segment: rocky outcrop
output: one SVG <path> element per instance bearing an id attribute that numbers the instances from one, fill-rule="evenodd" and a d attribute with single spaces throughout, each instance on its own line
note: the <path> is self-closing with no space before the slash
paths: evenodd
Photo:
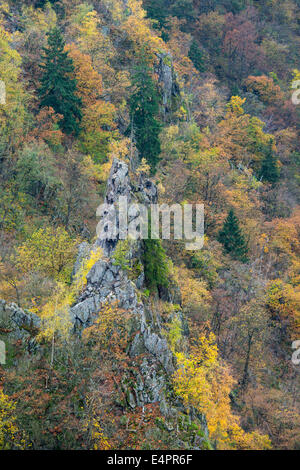
<path id="1" fill-rule="evenodd" d="M 120 385 L 123 393 L 126 398 L 126 406 L 132 409 L 152 403 L 159 404 L 160 409 L 167 422 L 178 422 L 179 416 L 184 417 L 186 429 L 189 429 L 189 420 L 195 420 L 202 434 L 201 439 L 197 433 L 192 444 L 192 448 L 201 448 L 201 440 L 206 441 L 208 435 L 205 417 L 201 415 L 197 415 L 194 410 L 187 411 L 180 400 L 173 395 L 170 379 L 175 369 L 175 359 L 163 334 L 162 320 L 159 313 L 144 301 L 141 301 L 141 291 L 144 286 L 143 268 L 134 278 L 114 263 L 114 254 L 118 241 L 118 236 L 112 240 L 98 239 L 94 246 L 102 248 L 104 256 L 101 260 L 95 263 L 88 274 L 86 287 L 76 303 L 71 309 L 71 318 L 75 332 L 80 334 L 81 330 L 93 324 L 98 315 L 101 315 L 101 308 L 104 304 L 117 303 L 119 307 L 130 315 L 130 321 L 131 329 L 130 334 L 133 338 L 128 348 L 128 352 L 133 366 L 124 377 Z M 141 175 L 136 182 L 130 181 L 128 166 L 124 162 L 114 160 L 108 181 L 105 203 L 117 207 L 120 196 L 126 196 L 129 204 L 133 202 L 138 202 L 147 205 L 157 202 L 158 198 L 157 188 L 145 175 Z M 143 242 L 138 240 L 130 243 L 128 256 L 132 266 L 136 262 L 141 266 Z M 166 302 L 181 303 L 180 292 L 176 285 L 160 293 Z M 110 206 L 101 209 L 107 213 L 104 215 L 100 210 L 99 217 L 106 216 L 104 220 L 109 220 L 116 215 Z M 183 335 L 187 336 L 190 332 L 181 312 L 174 313 L 182 322 Z M 79 256 L 81 256 L 84 249 L 82 246 Z M 133 217 L 138 214 L 128 214 Z"/>
<path id="2" fill-rule="evenodd" d="M 172 111 L 173 105 L 173 99 L 180 97 L 180 90 L 176 74 L 174 70 L 172 58 L 170 54 L 166 53 L 157 54 L 158 63 L 156 67 L 156 72 L 158 75 L 158 80 L 161 88 L 161 92 L 163 101 L 164 113 L 165 115 Z"/>
<path id="3" fill-rule="evenodd" d="M 33 336 L 38 333 L 41 323 L 40 318 L 34 314 L 26 310 L 23 310 L 14 303 L 7 303 L 3 300 L 0 299 L 0 319 L 5 319 L 9 322 L 14 326 L 21 330 L 25 330 Z"/>
<path id="4" fill-rule="evenodd" d="M 165 397 L 167 376 L 174 372 L 174 360 L 165 337 L 161 333 L 161 327 L 158 315 L 153 315 L 138 298 L 138 289 L 143 289 L 143 273 L 140 273 L 137 279 L 130 279 L 127 272 L 123 271 L 120 266 L 115 266 L 113 255 L 118 242 L 118 237 L 114 240 L 98 239 L 95 246 L 103 248 L 104 258 L 93 266 L 87 277 L 87 286 L 75 305 L 71 308 L 71 318 L 75 331 L 79 332 L 93 323 L 104 304 L 117 302 L 120 308 L 130 312 L 133 319 L 134 328 L 137 332 L 129 348 L 129 355 L 133 358 L 143 355 L 144 359 L 135 381 L 126 392 L 129 406 L 133 407 L 156 402 L 165 403 Z M 120 196 L 126 196 L 129 204 L 134 201 L 148 205 L 157 202 L 158 195 L 156 186 L 144 175 L 140 176 L 137 182 L 132 183 L 129 178 L 128 166 L 122 161 L 114 160 L 108 181 L 105 203 L 117 207 Z M 128 257 L 133 261 L 140 261 L 142 254 L 142 241 L 134 241 L 130 246 Z M 106 220 L 110 220 L 110 214 L 105 213 Z M 110 211 L 109 206 L 103 210 Z M 112 218 L 116 214 L 111 214 Z M 104 215 L 100 213 L 100 217 Z"/>
<path id="5" fill-rule="evenodd" d="M 92 325 L 104 304 L 117 302 L 120 308 L 129 312 L 133 319 L 134 328 L 137 333 L 130 346 L 129 355 L 133 358 L 143 354 L 144 358 L 139 374 L 134 384 L 126 394 L 128 398 L 129 406 L 133 407 L 155 402 L 163 402 L 166 382 L 164 376 L 172 374 L 174 370 L 173 357 L 166 340 L 161 334 L 161 326 L 158 318 L 154 319 L 152 314 L 148 311 L 138 297 L 138 289 L 143 288 L 143 272 L 134 280 L 129 278 L 128 273 L 115 265 L 113 257 L 118 241 L 118 236 L 114 239 L 110 240 L 99 238 L 94 246 L 102 248 L 104 257 L 93 266 L 87 276 L 87 286 L 76 303 L 71 309 L 71 319 L 75 331 L 80 333 L 82 329 Z M 105 203 L 109 206 L 103 209 L 106 213 L 99 213 L 100 218 L 105 215 L 105 220 L 110 220 L 110 214 L 106 212 L 113 206 L 117 208 L 120 196 L 127 196 L 128 204 L 132 202 L 143 203 L 147 205 L 157 202 L 157 188 L 145 175 L 141 175 L 136 183 L 132 183 L 129 178 L 129 170 L 127 164 L 118 160 L 114 160 L 108 181 Z M 142 241 L 131 242 L 128 257 L 133 261 L 140 261 L 142 254 Z M 82 256 L 82 248 L 79 256 Z M 115 216 L 114 212 L 111 217 Z"/>
<path id="6" fill-rule="evenodd" d="M 178 396 L 174 398 L 170 379 L 175 369 L 175 358 L 163 333 L 163 321 L 159 314 L 141 293 L 145 287 L 142 261 L 143 251 L 143 240 L 130 241 L 127 255 L 131 266 L 138 265 L 139 269 L 133 273 L 117 266 L 114 257 L 119 240 L 117 236 L 113 239 L 98 238 L 94 246 L 84 243 L 79 247 L 78 258 L 74 267 L 73 276 L 79 271 L 83 260 L 88 258 L 93 248 L 101 247 L 103 254 L 102 258 L 94 264 L 87 275 L 87 284 L 70 310 L 70 316 L 76 341 L 80 338 L 82 331 L 94 323 L 104 305 L 118 305 L 121 315 L 126 312 L 130 341 L 127 350 L 131 366 L 125 372 L 120 384 L 125 402 L 120 404 L 131 409 L 157 403 L 167 422 L 177 422 L 179 417 L 190 420 L 193 412 L 187 412 Z M 156 186 L 143 174 L 131 181 L 127 164 L 116 159 L 113 163 L 108 181 L 105 202 L 107 206 L 102 208 L 102 211 L 112 211 L 112 206 L 118 207 L 119 196 L 126 196 L 129 204 L 135 202 L 147 205 L 158 202 L 158 194 Z M 22 339 L 24 334 L 29 351 L 36 351 L 33 337 L 40 328 L 40 319 L 35 315 L 21 309 L 14 304 L 10 304 L 0 301 L 0 318 L 9 317 L 10 324 L 14 324 Z M 167 290 L 160 294 L 169 302 L 180 301 L 180 293 L 174 287 L 172 296 Z M 196 417 L 198 423 L 206 440 L 207 432 L 205 417 Z M 174 311 L 175 315 L 182 320 L 182 328 L 186 336 L 189 332 L 181 313 Z M 115 214 L 106 213 L 106 219 L 114 216 Z M 133 218 L 137 216 L 135 212 L 128 214 Z M 100 210 L 99 217 L 105 216 Z M 200 443 L 191 444 L 196 448 Z M 117 226 L 119 220 L 117 215 Z"/>
<path id="7" fill-rule="evenodd" d="M 0 300 L 0 340 L 4 342 L 5 345 L 18 343 L 23 345 L 23 351 L 27 354 L 37 353 L 39 346 L 36 340 L 36 335 L 40 332 L 41 323 L 40 318 L 34 314 L 17 306 L 15 303 L 8 303 L 1 299 Z M 7 355 L 6 362 L 11 361 L 17 363 L 16 359 L 10 356 L 10 348 L 7 348 Z"/>

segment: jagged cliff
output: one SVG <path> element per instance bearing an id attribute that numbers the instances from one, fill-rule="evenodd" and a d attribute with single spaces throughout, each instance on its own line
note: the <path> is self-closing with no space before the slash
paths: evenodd
<path id="1" fill-rule="evenodd" d="M 177 437 L 174 446 L 199 449 L 207 445 L 208 434 L 205 417 L 196 413 L 194 409 L 186 410 L 179 398 L 174 395 L 171 383 L 171 378 L 176 366 L 175 359 L 163 331 L 163 320 L 158 311 L 140 294 L 145 287 L 144 274 L 142 264 L 143 240 L 130 241 L 130 248 L 127 255 L 132 265 L 136 264 L 140 266 L 137 276 L 129 276 L 128 272 L 117 265 L 114 259 L 114 253 L 118 244 L 118 237 L 114 240 L 98 238 L 93 247 L 84 242 L 79 248 L 78 258 L 74 268 L 74 276 L 78 271 L 85 258 L 89 258 L 92 249 L 99 247 L 103 250 L 103 257 L 93 265 L 87 276 L 87 284 L 70 310 L 70 317 L 74 338 L 80 337 L 85 329 L 91 327 L 101 313 L 103 306 L 118 305 L 119 310 L 127 314 L 127 327 L 131 340 L 126 350 L 131 364 L 121 381 L 122 392 L 126 402 L 121 405 L 133 410 L 152 404 L 157 404 L 166 423 L 165 431 L 172 432 L 180 417 L 181 425 L 187 430 L 193 420 L 199 432 L 186 433 L 188 442 L 182 441 Z M 117 206 L 120 196 L 126 196 L 129 203 L 138 202 L 147 205 L 158 202 L 158 192 L 154 183 L 143 174 L 139 175 L 134 182 L 130 180 L 128 165 L 121 161 L 114 159 L 108 181 L 105 202 L 110 207 Z M 40 325 L 40 318 L 28 311 L 24 312 L 15 305 L 8 305 L 2 300 L 0 306 L 0 317 L 4 315 L 14 326 L 11 331 L 18 330 L 17 336 L 29 344 L 29 352 L 34 350 L 34 336 Z M 188 329 L 184 322 L 182 314 L 177 307 L 172 309 L 171 317 L 177 316 L 182 323 L 182 329 L 185 335 L 189 334 Z M 129 218 L 133 219 L 139 215 L 138 211 L 130 210 Z M 178 294 L 170 293 L 166 296 L 169 300 Z"/>
<path id="2" fill-rule="evenodd" d="M 165 395 L 163 373 L 172 374 L 173 370 L 173 357 L 168 347 L 166 339 L 160 336 L 160 326 L 158 317 L 154 318 L 153 312 L 146 309 L 142 302 L 138 300 L 137 289 L 143 287 L 143 273 L 134 281 L 129 279 L 127 273 L 114 263 L 113 254 L 119 240 L 104 240 L 98 239 L 96 245 L 103 249 L 104 258 L 97 262 L 92 268 L 87 277 L 87 285 L 77 302 L 71 309 L 71 317 L 75 330 L 78 331 L 91 325 L 104 304 L 117 302 L 120 308 L 129 311 L 134 318 L 132 328 L 138 331 L 128 351 L 131 357 L 144 354 L 144 358 L 141 371 L 141 375 L 137 380 L 136 388 L 128 393 L 130 407 L 159 401 L 164 407 Z M 120 196 L 126 196 L 129 202 L 141 200 L 146 204 L 157 202 L 157 190 L 151 181 L 140 176 L 137 188 L 130 184 L 128 166 L 119 160 L 114 160 L 107 186 L 105 203 L 116 206 Z M 142 250 L 142 242 L 138 241 L 131 244 L 129 259 L 141 260 Z M 139 215 L 132 213 L 131 218 Z"/>

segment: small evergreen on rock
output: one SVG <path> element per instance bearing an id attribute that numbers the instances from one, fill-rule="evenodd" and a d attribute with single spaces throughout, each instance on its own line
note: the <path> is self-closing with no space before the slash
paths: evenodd
<path id="1" fill-rule="evenodd" d="M 243 234 L 239 226 L 239 222 L 232 209 L 229 212 L 222 229 L 219 234 L 218 238 L 219 242 L 223 244 L 225 251 L 230 254 L 232 258 L 246 263 L 247 259 L 248 247 Z"/>
<path id="2" fill-rule="evenodd" d="M 81 108 L 82 104 L 81 99 L 76 96 L 76 80 L 70 76 L 74 73 L 73 61 L 64 50 L 65 42 L 59 28 L 55 28 L 48 33 L 48 47 L 43 49 L 44 51 L 43 62 L 41 66 L 43 73 L 41 81 L 41 86 L 39 90 L 40 102 L 41 107 L 52 107 L 56 113 L 62 115 L 63 117 L 59 124 L 62 130 L 67 134 L 73 134 L 77 135 L 79 131 L 79 123 L 82 117 Z"/>
<path id="3" fill-rule="evenodd" d="M 166 254 L 160 240 L 147 239 L 144 243 L 144 252 L 143 261 L 145 272 L 145 280 L 148 287 L 152 291 L 159 287 L 167 287 L 169 283 L 169 268 Z"/>

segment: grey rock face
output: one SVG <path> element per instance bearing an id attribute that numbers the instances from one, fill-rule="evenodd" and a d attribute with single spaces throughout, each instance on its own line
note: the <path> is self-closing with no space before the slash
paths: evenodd
<path id="1" fill-rule="evenodd" d="M 176 76 L 172 62 L 172 57 L 167 53 L 161 53 L 157 54 L 158 62 L 157 70 L 158 76 L 159 81 L 161 85 L 163 100 L 164 109 L 166 113 L 170 111 L 170 106 L 172 98 L 180 95 L 180 91 Z"/>
<path id="2" fill-rule="evenodd" d="M 151 403 L 159 403 L 161 411 L 168 419 L 178 413 L 185 413 L 184 407 L 170 401 L 169 394 L 169 380 L 174 371 L 174 357 L 162 332 L 160 315 L 141 301 L 140 292 L 144 286 L 144 273 L 137 270 L 137 278 L 134 282 L 125 271 L 117 266 L 113 257 L 118 240 L 106 240 L 98 239 L 94 247 L 101 247 L 104 255 L 102 259 L 94 264 L 87 276 L 87 282 L 86 286 L 70 310 L 70 318 L 73 325 L 73 332 L 79 336 L 84 328 L 90 327 L 101 313 L 103 305 L 117 302 L 120 308 L 126 310 L 130 316 L 128 326 L 132 340 L 128 348 L 128 353 L 132 360 L 133 367 L 126 374 L 122 380 L 122 387 L 127 404 L 132 409 Z M 130 182 L 128 168 L 126 164 L 118 160 L 114 160 L 110 174 L 105 202 L 111 204 L 117 204 L 120 195 L 127 196 L 129 202 L 134 201 L 146 204 L 156 203 L 158 198 L 156 186 L 144 175 L 140 175 L 138 183 L 134 185 Z M 21 309 L 16 304 L 8 304 L 0 299 L 0 317 L 6 315 L 16 326 L 17 330 L 29 340 L 39 330 L 41 323 L 39 317 Z M 143 246 L 141 241 L 130 242 L 128 257 L 133 264 L 141 265 Z M 87 259 L 92 249 L 86 242 L 79 246 L 78 256 L 74 269 L 74 275 L 78 272 L 84 259 Z M 169 300 L 180 299 L 180 293 L 173 292 Z M 169 292 L 164 292 L 167 300 Z"/>
<path id="3" fill-rule="evenodd" d="M 166 374 L 172 374 L 174 370 L 172 353 L 169 349 L 166 339 L 159 334 L 160 328 L 159 320 L 153 321 L 153 315 L 146 314 L 144 306 L 138 299 L 137 286 L 142 289 L 144 281 L 144 273 L 140 274 L 135 284 L 119 266 L 115 266 L 113 255 L 118 240 L 97 240 L 95 246 L 100 246 L 103 250 L 105 258 L 94 264 L 87 277 L 87 285 L 77 302 L 71 309 L 70 315 L 76 332 L 93 324 L 97 315 L 101 313 L 101 306 L 107 303 L 118 302 L 119 307 L 129 312 L 134 320 L 134 331 L 138 331 L 130 346 L 129 353 L 132 359 L 142 354 L 145 356 L 139 375 L 126 393 L 128 404 L 132 407 L 164 400 L 164 392 L 166 381 Z M 130 181 L 128 167 L 125 163 L 115 159 L 112 166 L 107 186 L 107 193 L 105 199 L 105 204 L 113 204 L 117 208 L 119 197 L 126 196 L 129 204 L 137 201 L 146 205 L 157 202 L 158 195 L 156 186 L 143 174 L 139 176 L 138 184 L 132 185 Z M 128 255 L 131 260 L 140 261 L 142 250 L 142 241 L 135 241 L 130 244 L 130 251 Z M 139 215 L 132 212 L 132 217 Z"/>
<path id="4" fill-rule="evenodd" d="M 41 324 L 41 321 L 39 317 L 29 311 L 23 310 L 14 303 L 7 304 L 5 301 L 0 299 L 0 318 L 4 316 L 4 315 L 15 324 L 18 328 L 23 329 L 29 331 L 33 333 L 38 332 Z"/>
<path id="5" fill-rule="evenodd" d="M 126 197 L 129 205 L 131 202 L 131 188 L 129 180 L 129 170 L 127 165 L 123 162 L 117 159 L 114 159 L 107 184 L 107 190 L 103 206 L 98 209 L 97 214 L 101 221 L 104 217 L 107 224 L 106 226 L 103 222 L 103 232 L 96 242 L 96 246 L 101 247 L 103 250 L 105 256 L 111 256 L 118 242 L 118 235 L 107 240 L 104 236 L 110 222 L 113 226 L 116 218 L 116 212 L 118 209 L 118 205 L 120 197 Z"/>
<path id="6" fill-rule="evenodd" d="M 91 270 L 87 276 L 87 280 L 89 284 L 93 285 L 98 284 L 100 285 L 108 268 L 107 263 L 104 261 L 100 260 L 93 266 Z"/>
<path id="7" fill-rule="evenodd" d="M 73 271 L 72 276 L 73 277 L 78 273 L 82 265 L 83 261 L 89 257 L 91 249 L 90 245 L 86 242 L 82 242 L 84 243 L 81 243 L 78 249 L 77 259 L 76 260 Z"/>

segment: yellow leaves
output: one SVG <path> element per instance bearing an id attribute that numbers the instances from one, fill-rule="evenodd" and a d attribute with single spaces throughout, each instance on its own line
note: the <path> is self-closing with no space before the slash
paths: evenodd
<path id="1" fill-rule="evenodd" d="M 130 153 L 131 141 L 131 139 L 127 138 L 123 138 L 119 140 L 114 140 L 110 143 L 109 152 L 109 156 L 110 162 L 112 162 L 114 158 L 120 159 L 122 160 L 129 161 L 128 157 Z"/>
<path id="2" fill-rule="evenodd" d="M 246 192 L 242 189 L 232 189 L 230 190 L 226 190 L 225 193 L 224 192 L 228 205 L 229 206 L 235 209 L 238 214 L 240 210 L 241 212 L 244 216 L 245 217 L 249 216 L 255 207 L 256 207 L 253 200 L 253 203 Z"/>
<path id="3" fill-rule="evenodd" d="M 73 44 L 65 47 L 73 61 L 75 69 L 75 76 L 77 83 L 77 92 L 83 103 L 83 117 L 81 123 L 82 130 L 80 134 L 80 149 L 85 153 L 91 156 L 95 161 L 100 162 L 104 161 L 106 157 L 108 145 L 113 136 L 113 132 L 116 127 L 114 121 L 116 110 L 113 104 L 100 99 L 103 92 L 102 78 L 94 68 L 90 56 L 79 51 L 76 46 Z"/>
<path id="4" fill-rule="evenodd" d="M 11 34 L 4 30 L 5 29 L 0 25 L 0 75 L 1 79 L 5 82 L 6 86 L 6 90 L 9 97 L 10 91 L 13 95 L 15 92 L 12 87 L 12 83 L 16 84 L 17 81 L 21 72 L 20 67 L 22 61 L 21 57 L 17 51 L 12 48 L 12 41 L 13 39 Z"/>
<path id="5" fill-rule="evenodd" d="M 227 105 L 228 113 L 232 113 L 237 116 L 242 116 L 240 115 L 244 114 L 244 110 L 243 107 L 242 107 L 246 100 L 246 98 L 242 99 L 241 97 L 237 96 L 232 96 L 229 103 Z"/>
<path id="6" fill-rule="evenodd" d="M 99 20 L 97 16 L 97 12 L 94 10 L 95 11 L 88 12 L 84 18 L 83 18 L 82 22 L 79 27 L 80 36 L 79 41 L 79 45 L 85 45 L 89 42 L 93 43 L 93 42 L 97 40 L 98 36 L 98 32 L 97 27 L 99 24 Z"/>
<path id="7" fill-rule="evenodd" d="M 245 80 L 245 84 L 247 88 L 250 92 L 258 94 L 262 102 L 269 104 L 278 105 L 283 101 L 284 96 L 279 86 L 274 84 L 273 79 L 264 75 L 260 76 L 250 76 Z"/>
<path id="8" fill-rule="evenodd" d="M 292 83 L 292 85 L 294 81 L 300 80 L 300 71 L 297 69 L 293 69 L 292 74 L 293 74 L 293 78 Z"/>
<path id="9" fill-rule="evenodd" d="M 73 297 L 74 297 L 85 287 L 87 280 L 86 278 L 88 274 L 94 265 L 99 261 L 100 261 L 103 255 L 102 249 L 98 247 L 92 250 L 88 259 L 84 260 L 83 261 L 80 268 L 78 272 L 75 276 L 75 278 L 71 287 L 72 287 Z"/>
<path id="10" fill-rule="evenodd" d="M 175 316 L 169 324 L 165 324 L 168 329 L 169 330 L 163 330 L 164 337 L 165 335 L 166 337 L 168 342 L 170 346 L 171 351 L 174 353 L 176 352 L 177 346 L 180 341 L 182 337 L 182 323 L 179 317 Z"/>
<path id="11" fill-rule="evenodd" d="M 32 6 L 26 7 L 28 6 L 23 6 L 23 20 L 25 25 L 27 29 L 32 28 L 36 29 L 40 31 L 46 32 L 55 27 L 57 23 L 57 19 L 56 14 L 54 10 L 49 2 L 47 2 L 43 9 L 39 8 L 35 8 Z"/>
<path id="12" fill-rule="evenodd" d="M 128 33 L 132 39 L 136 41 L 139 45 L 144 47 L 146 45 L 149 49 L 149 53 L 153 54 L 165 48 L 163 40 L 155 34 L 151 29 L 150 22 L 146 18 L 146 13 L 142 6 L 142 1 L 138 0 L 128 0 L 128 5 L 130 12 L 130 14 L 123 24 L 124 28 Z"/>
<path id="13" fill-rule="evenodd" d="M 245 114 L 242 106 L 245 100 L 237 96 L 233 96 L 227 106 L 227 113 L 224 119 L 218 124 L 217 144 L 220 146 L 222 152 L 227 159 L 231 160 L 237 164 L 241 163 L 247 167 L 251 166 L 253 169 L 253 163 L 256 163 L 256 171 L 260 168 L 261 159 L 264 157 L 263 150 L 273 136 L 264 132 L 264 123 L 257 117 L 252 117 L 248 114 Z"/>
<path id="14" fill-rule="evenodd" d="M 300 303 L 300 292 L 299 285 L 294 287 L 290 284 L 286 283 L 280 279 L 276 279 L 278 280 L 271 281 L 268 286 L 267 297 L 267 304 L 269 308 L 274 314 L 279 316 L 282 320 L 288 319 L 291 324 L 292 328 L 292 334 L 295 335 L 299 333 L 300 329 L 300 311 L 299 307 Z M 298 338 L 295 336 L 296 340 Z"/>
<path id="15" fill-rule="evenodd" d="M 146 49 L 150 56 L 154 56 L 154 53 L 166 49 L 165 42 L 151 29 L 151 21 L 146 18 L 146 13 L 143 8 L 141 0 L 129 0 L 125 3 L 121 0 L 105 0 L 105 3 L 111 14 L 114 20 L 121 30 L 125 31 L 131 40 L 140 48 Z"/>
<path id="16" fill-rule="evenodd" d="M 103 430 L 100 425 L 98 421 L 94 418 L 93 417 L 92 424 L 92 428 L 91 435 L 92 439 L 94 442 L 94 450 L 100 450 L 107 451 L 111 449 L 112 447 L 107 437 L 105 437 Z"/>
<path id="17" fill-rule="evenodd" d="M 41 329 L 37 337 L 38 340 L 46 339 L 48 341 L 53 340 L 55 334 L 59 334 L 61 338 L 68 339 L 71 328 L 71 323 L 69 315 L 69 308 L 72 301 L 72 296 L 69 294 L 68 289 L 63 283 L 57 283 L 56 287 L 53 292 L 50 301 L 44 306 L 39 314 L 42 320 Z"/>
<path id="18" fill-rule="evenodd" d="M 186 268 L 182 266 L 176 270 L 176 279 L 179 285 L 181 290 L 183 307 L 185 311 L 191 315 L 201 312 L 203 318 L 204 311 L 209 308 L 211 300 L 211 296 L 206 282 L 202 279 L 198 279 L 192 276 L 191 271 Z"/>
<path id="19" fill-rule="evenodd" d="M 0 450 L 4 450 L 15 449 L 23 450 L 25 447 L 25 440 L 20 437 L 20 431 L 16 422 L 15 409 L 15 405 L 8 396 L 4 394 L 2 389 L 0 387 Z"/>
<path id="20" fill-rule="evenodd" d="M 112 447 L 108 439 L 104 434 L 103 428 L 100 423 L 100 419 L 97 412 L 97 402 L 94 397 L 88 395 L 86 398 L 86 402 L 88 411 L 88 415 L 83 425 L 83 431 L 88 432 L 90 443 L 91 450 L 98 450 L 106 451 L 111 449 Z M 105 415 L 105 411 L 101 410 L 103 417 L 103 412 Z"/>
<path id="21" fill-rule="evenodd" d="M 22 81 L 20 80 L 21 68 L 21 64 L 22 60 L 20 54 L 15 50 L 13 42 L 13 36 L 9 33 L 0 25 L 0 78 L 5 84 L 6 100 L 6 104 L 0 104 L 0 137 L 2 146 L 9 142 L 10 147 L 19 143 L 24 137 L 24 133 L 25 103 L 28 96 L 24 91 Z"/>
<path id="22" fill-rule="evenodd" d="M 85 111 L 82 121 L 82 125 L 87 131 L 92 132 L 100 132 L 105 133 L 104 127 L 113 129 L 116 127 L 114 122 L 115 108 L 111 103 L 106 102 L 98 100 L 92 105 L 88 107 Z"/>
<path id="23" fill-rule="evenodd" d="M 103 74 L 103 71 L 112 73 L 112 69 L 105 64 L 112 58 L 115 53 L 114 48 L 108 36 L 101 31 L 101 19 L 97 12 L 93 9 L 89 11 L 90 7 L 86 4 L 81 4 L 76 7 L 74 13 L 71 17 L 71 23 L 69 27 L 69 34 L 76 42 L 79 48 L 82 53 L 91 55 L 95 68 Z"/>
<path id="24" fill-rule="evenodd" d="M 291 220 L 287 219 L 280 219 L 275 221 L 274 228 L 274 234 L 271 240 L 271 247 L 280 253 L 286 253 L 289 257 L 293 257 L 295 253 L 299 252 L 300 247 L 297 230 L 297 226 L 299 223 L 299 219 L 294 221 L 292 217 Z"/>
<path id="25" fill-rule="evenodd" d="M 187 405 L 196 407 L 201 412 L 205 414 L 208 422 L 209 431 L 214 438 L 218 435 L 217 431 L 225 419 L 224 414 L 228 416 L 230 399 L 228 395 L 233 381 L 224 368 L 222 368 L 218 362 L 218 352 L 214 335 L 211 333 L 207 339 L 204 335 L 197 338 L 197 344 L 192 349 L 190 356 L 188 357 L 181 353 L 176 355 L 178 364 L 178 368 L 174 375 L 175 392 L 182 397 Z"/>
<path id="26" fill-rule="evenodd" d="M 135 173 L 138 175 L 142 173 L 148 175 L 149 175 L 151 167 L 150 166 L 145 158 L 142 158 L 140 166 L 137 169 Z"/>
<path id="27" fill-rule="evenodd" d="M 5 14 L 9 13 L 9 4 L 7 2 L 3 1 L 4 2 L 1 2 L 0 8 L 0 12 L 3 13 L 7 13 Z"/>
<path id="28" fill-rule="evenodd" d="M 80 292 L 83 290 L 87 282 L 87 275 L 95 263 L 99 261 L 102 257 L 102 251 L 99 247 L 92 251 L 87 259 L 83 260 L 80 268 L 75 277 L 71 287 L 62 283 L 57 283 L 56 287 L 49 302 L 44 306 L 39 314 L 42 320 L 42 327 L 38 339 L 44 339 L 49 340 L 53 339 L 54 335 L 58 333 L 62 338 L 67 339 L 69 336 L 71 329 L 71 323 L 69 313 L 70 307 L 75 301 Z"/>
<path id="29" fill-rule="evenodd" d="M 270 241 L 269 237 L 266 233 L 262 233 L 258 238 L 258 245 L 260 249 L 262 254 L 267 254 L 270 252 L 269 243 Z"/>
<path id="30" fill-rule="evenodd" d="M 83 152 L 92 156 L 96 162 L 104 162 L 106 159 L 110 141 L 117 135 L 113 132 L 116 126 L 114 120 L 116 108 L 110 103 L 98 99 L 96 102 L 85 109 L 81 124 L 82 130 L 80 134 L 80 147 Z"/>
<path id="31" fill-rule="evenodd" d="M 268 246 L 271 253 L 275 256 L 277 261 L 280 265 L 285 267 L 286 273 L 286 278 L 287 282 L 294 286 L 299 285 L 299 259 L 300 247 L 298 234 L 300 226 L 300 216 L 299 211 L 297 208 L 289 219 L 274 219 L 269 225 L 271 229 L 270 232 L 270 241 Z"/>
<path id="32" fill-rule="evenodd" d="M 234 444 L 234 448 L 238 450 L 271 450 L 271 441 L 267 435 L 262 435 L 257 432 L 246 433 L 236 424 L 230 425 L 227 442 L 229 448 L 232 441 Z"/>
<path id="33" fill-rule="evenodd" d="M 247 434 L 239 426 L 238 418 L 232 414 L 229 395 L 235 381 L 229 373 L 228 368 L 221 365 L 218 355 L 218 349 L 216 345 L 216 339 L 212 332 L 208 337 L 202 335 L 197 338 L 196 345 L 192 346 L 189 358 L 182 353 L 176 353 L 178 368 L 173 376 L 175 392 L 182 397 L 187 406 L 193 406 L 206 416 L 210 437 L 217 442 L 218 448 L 223 449 L 236 448 L 245 448 L 249 449 L 254 448 L 270 448 L 270 442 L 267 436 L 262 436 L 258 433 Z"/>
<path id="34" fill-rule="evenodd" d="M 54 228 L 48 227 L 45 229 L 42 228 L 35 231 L 28 240 L 21 245 L 17 250 L 17 263 L 20 269 L 24 272 L 40 271 L 46 275 L 60 281 L 67 282 L 69 281 L 75 257 L 75 248 L 77 241 L 72 239 L 62 227 Z"/>
<path id="35" fill-rule="evenodd" d="M 124 19 L 125 15 L 124 7 L 124 3 L 119 0 L 103 0 L 103 2 L 109 10 L 111 14 L 113 19 L 117 24 L 121 23 Z"/>
<path id="36" fill-rule="evenodd" d="M 81 168 L 82 166 L 82 173 L 86 175 L 91 181 L 96 181 L 96 182 L 104 180 L 108 178 L 103 178 L 103 167 L 104 165 L 94 163 L 94 162 L 90 155 L 87 155 L 83 157 Z"/>

